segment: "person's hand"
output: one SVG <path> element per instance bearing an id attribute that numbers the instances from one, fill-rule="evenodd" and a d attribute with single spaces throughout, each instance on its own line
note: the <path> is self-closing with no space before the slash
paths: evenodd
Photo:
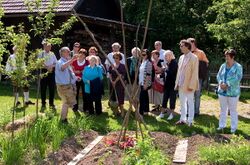
<path id="1" fill-rule="evenodd" d="M 49 65 L 51 66 L 47 66 L 47 70 L 50 72 L 54 71 L 53 70 L 53 65 Z"/>
<path id="2" fill-rule="evenodd" d="M 73 61 L 77 60 L 78 56 L 78 54 L 75 54 L 72 58 L 71 60 Z"/>
<path id="3" fill-rule="evenodd" d="M 227 84 L 223 83 L 221 85 L 220 83 L 220 88 L 224 90 L 227 90 L 228 87 Z"/>
<path id="4" fill-rule="evenodd" d="M 78 70 L 75 70 L 74 73 L 76 74 L 80 74 L 82 72 Z"/>
<path id="5" fill-rule="evenodd" d="M 147 87 L 144 83 L 143 88 L 145 90 L 147 90 Z"/>
<path id="6" fill-rule="evenodd" d="M 76 78 L 78 82 L 81 81 L 81 77 L 77 76 L 76 77 Z"/>

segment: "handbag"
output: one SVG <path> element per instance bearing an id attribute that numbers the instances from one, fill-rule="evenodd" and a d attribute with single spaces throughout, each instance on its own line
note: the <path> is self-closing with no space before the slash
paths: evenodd
<path id="1" fill-rule="evenodd" d="M 164 91 L 164 81 L 163 83 L 160 79 L 156 78 L 155 78 L 152 86 L 153 90 L 157 91 L 158 92 L 163 93 Z"/>

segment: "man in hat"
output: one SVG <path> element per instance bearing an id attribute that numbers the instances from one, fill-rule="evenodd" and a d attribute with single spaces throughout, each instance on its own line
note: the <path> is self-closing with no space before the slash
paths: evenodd
<path id="1" fill-rule="evenodd" d="M 42 78 L 41 77 L 40 83 L 41 91 L 42 109 L 43 111 L 46 107 L 46 94 L 47 86 L 49 89 L 49 104 L 50 108 L 55 109 L 54 101 L 55 85 L 55 65 L 57 61 L 57 59 L 55 55 L 51 50 L 51 44 L 49 43 L 45 40 L 42 41 L 43 47 L 43 51 L 39 54 L 38 58 L 44 58 L 44 65 L 42 69 L 41 68 L 41 73 L 43 74 L 47 73 L 47 75 Z"/>

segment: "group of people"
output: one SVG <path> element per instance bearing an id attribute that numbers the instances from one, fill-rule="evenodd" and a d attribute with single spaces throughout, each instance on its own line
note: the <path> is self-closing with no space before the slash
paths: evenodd
<path id="1" fill-rule="evenodd" d="M 72 108 L 75 113 L 78 113 L 79 107 L 79 94 L 81 89 L 83 104 L 83 111 L 93 114 L 95 113 L 98 115 L 102 113 L 102 97 L 104 93 L 103 79 L 106 75 L 109 82 L 110 100 L 117 102 L 119 110 L 115 113 L 124 116 L 125 112 L 124 108 L 125 92 L 125 87 L 132 93 L 132 84 L 135 82 L 139 87 L 139 114 L 144 115 L 150 111 L 150 103 L 154 104 L 154 110 L 162 111 L 158 117 L 163 118 L 165 113 L 169 112 L 168 120 L 173 119 L 176 105 L 176 99 L 178 94 L 180 101 L 180 120 L 175 124 L 186 124 L 192 127 L 194 117 L 200 115 L 200 100 L 203 82 L 207 76 L 207 70 L 209 62 L 204 52 L 197 48 L 197 44 L 194 37 L 179 41 L 180 49 L 183 54 L 177 61 L 172 50 L 163 50 L 161 41 L 156 41 L 154 45 L 155 49 L 151 52 L 147 49 L 140 50 L 137 46 L 131 50 L 131 56 L 126 59 L 123 53 L 120 52 L 121 45 L 117 42 L 112 44 L 112 52 L 108 54 L 106 60 L 103 65 L 98 53 L 97 47 L 91 46 L 88 51 L 80 47 L 80 43 L 76 42 L 72 51 L 67 47 L 62 47 L 59 52 L 60 56 L 59 61 L 51 50 L 51 44 L 43 40 L 43 51 L 39 54 L 38 58 L 44 58 L 45 60 L 43 69 L 41 69 L 41 73 L 49 73 L 40 80 L 41 88 L 42 109 L 46 107 L 46 89 L 49 88 L 49 104 L 50 108 L 55 109 L 54 101 L 55 85 L 62 102 L 61 121 L 67 123 L 67 117 L 68 109 Z M 230 111 L 231 120 L 231 133 L 236 132 L 238 120 L 237 105 L 240 93 L 240 83 L 242 76 L 242 66 L 234 60 L 237 52 L 231 48 L 224 53 L 226 62 L 221 66 L 217 76 L 218 84 L 218 92 L 221 109 L 218 131 L 226 127 L 227 112 Z M 6 69 L 10 70 L 7 66 L 11 63 L 7 62 Z M 31 103 L 28 98 L 26 100 L 27 104 Z M 14 58 L 11 55 L 8 61 Z"/>

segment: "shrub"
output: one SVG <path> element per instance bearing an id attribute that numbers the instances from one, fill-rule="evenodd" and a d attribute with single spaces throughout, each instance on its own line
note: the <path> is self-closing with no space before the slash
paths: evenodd
<path id="1" fill-rule="evenodd" d="M 170 164 L 170 160 L 168 159 L 166 155 L 165 155 L 158 149 L 154 146 L 153 141 L 151 138 L 146 138 L 143 140 L 139 140 L 135 147 L 133 148 L 128 149 L 126 152 L 126 154 L 123 160 L 123 164 L 128 165 L 163 165 Z"/>
<path id="2" fill-rule="evenodd" d="M 229 142 L 222 144 L 213 145 L 207 146 L 202 147 L 199 149 L 200 161 L 203 164 L 234 164 L 245 165 L 249 165 L 250 159 L 250 146 L 249 142 L 247 142 L 241 137 L 233 136 L 232 140 Z"/>

